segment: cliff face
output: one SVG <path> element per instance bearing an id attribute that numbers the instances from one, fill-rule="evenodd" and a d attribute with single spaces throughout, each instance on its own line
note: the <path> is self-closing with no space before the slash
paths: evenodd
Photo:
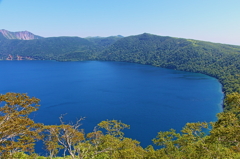
<path id="1" fill-rule="evenodd" d="M 0 30 L 0 32 L 5 38 L 9 39 L 13 39 L 26 40 L 30 40 L 44 38 L 33 34 L 32 33 L 27 31 L 13 32 L 8 31 L 3 29 L 4 30 Z"/>

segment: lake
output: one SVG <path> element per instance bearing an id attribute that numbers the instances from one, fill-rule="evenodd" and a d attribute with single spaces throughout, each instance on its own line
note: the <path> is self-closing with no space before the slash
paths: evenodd
<path id="1" fill-rule="evenodd" d="M 68 113 L 65 117 L 65 122 L 74 121 L 81 117 L 87 117 L 82 123 L 82 127 L 86 133 L 91 132 L 98 123 L 103 120 L 112 119 L 121 120 L 122 122 L 130 125 L 131 129 L 124 131 L 126 136 L 140 141 L 143 148 L 152 143 L 152 139 L 156 136 L 158 131 L 166 131 L 172 128 L 179 130 L 188 122 L 207 121 L 216 121 L 216 114 L 222 111 L 222 106 L 223 94 L 221 90 L 221 85 L 217 79 L 201 74 L 166 69 L 145 65 L 131 63 L 94 61 L 76 62 L 36 61 L 0 61 L 0 70 L 1 74 L 0 83 L 0 93 L 12 92 L 27 93 L 31 96 L 41 99 L 41 106 L 39 110 L 30 116 L 37 122 L 48 124 L 59 124 L 59 115 Z"/>

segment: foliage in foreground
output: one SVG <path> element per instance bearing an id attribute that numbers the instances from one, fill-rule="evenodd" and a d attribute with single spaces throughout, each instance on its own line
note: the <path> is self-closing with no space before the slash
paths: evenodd
<path id="1" fill-rule="evenodd" d="M 154 149 L 151 144 L 146 148 L 140 147 L 140 142 L 124 136 L 123 130 L 130 127 L 128 125 L 116 120 L 109 120 L 100 122 L 95 128 L 93 132 L 86 134 L 80 128 L 82 119 L 77 120 L 75 124 L 66 124 L 63 120 L 63 116 L 60 117 L 60 125 L 45 125 L 36 123 L 28 117 L 30 113 L 37 110 L 39 99 L 29 97 L 25 94 L 15 93 L 7 93 L 4 95 L 0 95 L 0 154 L 1 158 L 18 158 L 25 159 L 32 158 L 36 159 L 63 158 L 90 159 L 88 158 L 101 159 L 130 158 L 145 159 L 172 158 L 176 159 L 187 158 L 240 158 L 240 122 L 239 118 L 240 110 L 240 93 L 233 93 L 227 96 L 226 103 L 232 109 L 218 114 L 218 121 L 209 123 L 204 122 L 192 123 L 187 123 L 180 133 L 172 129 L 165 132 L 159 132 L 152 142 L 160 148 Z M 40 156 L 34 152 L 34 144 L 39 140 L 43 141 L 45 149 L 48 152 L 48 156 Z M 63 151 L 63 157 L 58 157 L 59 151 Z"/>

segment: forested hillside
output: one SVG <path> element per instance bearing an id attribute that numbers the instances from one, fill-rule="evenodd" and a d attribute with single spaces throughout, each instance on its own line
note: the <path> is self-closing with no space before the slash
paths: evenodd
<path id="1" fill-rule="evenodd" d="M 55 37 L 29 40 L 9 39 L 5 38 L 0 32 L 0 58 L 4 60 L 8 58 L 9 54 L 13 57 L 13 61 L 17 59 L 17 56 L 21 56 L 25 60 L 27 56 L 35 60 L 49 60 L 68 61 L 95 60 L 98 54 L 107 47 L 118 40 L 123 37 L 119 36 L 115 36 L 103 38 L 99 37 L 85 38 L 87 39 L 76 37 Z"/>
<path id="2" fill-rule="evenodd" d="M 57 60 L 59 57 L 69 53 L 78 52 L 76 51 L 85 52 L 90 52 L 95 49 L 95 48 L 94 44 L 85 39 L 77 37 L 53 37 L 51 38 L 47 38 L 31 40 L 25 41 L 27 40 L 14 40 L 2 39 L 0 43 L 0 54 L 4 60 L 5 59 L 10 55 L 12 55 L 15 60 L 17 55 L 24 57 L 30 57 L 34 59 L 41 60 L 48 60 L 52 59 L 53 60 Z"/>
<path id="3" fill-rule="evenodd" d="M 69 52 L 63 55 L 61 55 L 56 59 L 59 61 L 77 61 L 92 60 L 96 60 L 101 52 L 112 44 L 114 43 L 118 40 L 122 38 L 122 36 L 112 36 L 108 37 L 89 37 L 84 39 L 88 40 L 91 44 L 91 45 L 88 49 L 84 50 L 76 50 L 72 52 Z"/>

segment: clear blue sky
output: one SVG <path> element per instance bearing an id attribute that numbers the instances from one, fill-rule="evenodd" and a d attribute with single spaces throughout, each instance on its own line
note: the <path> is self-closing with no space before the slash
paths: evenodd
<path id="1" fill-rule="evenodd" d="M 240 45 L 240 0 L 0 0 L 0 29 L 5 29 L 11 31 L 29 31 L 33 33 L 44 37 L 61 36 L 77 36 L 81 37 L 94 36 L 102 36 L 121 35 L 125 36 L 134 35 L 145 33 L 149 33 L 159 35 L 186 38 L 230 44 Z"/>

